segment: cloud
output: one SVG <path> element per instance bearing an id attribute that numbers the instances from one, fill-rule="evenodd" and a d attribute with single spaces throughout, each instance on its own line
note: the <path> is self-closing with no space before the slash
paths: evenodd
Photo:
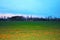
<path id="1" fill-rule="evenodd" d="M 0 13 L 0 17 L 6 16 L 7 17 L 15 16 L 15 15 L 11 13 L 7 14 L 9 13 Z"/>
<path id="2" fill-rule="evenodd" d="M 30 16 L 35 17 L 39 17 L 36 15 L 29 15 L 25 14 L 15 13 L 17 14 L 11 13 L 0 13 L 0 18 L 5 16 L 7 18 L 8 17 L 17 16 L 21 16 L 28 17 L 26 16 L 32 17 Z M 42 16 L 41 15 L 41 17 L 42 17 Z"/>

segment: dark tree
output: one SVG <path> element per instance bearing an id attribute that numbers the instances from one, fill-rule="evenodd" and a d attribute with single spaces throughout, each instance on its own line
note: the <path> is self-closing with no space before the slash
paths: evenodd
<path id="1" fill-rule="evenodd" d="M 14 21 L 24 21 L 26 19 L 22 16 L 12 16 L 14 17 L 9 18 L 9 20 Z"/>

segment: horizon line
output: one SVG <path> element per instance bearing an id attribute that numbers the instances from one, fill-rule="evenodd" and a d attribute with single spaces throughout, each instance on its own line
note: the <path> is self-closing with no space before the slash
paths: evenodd
<path id="1" fill-rule="evenodd" d="M 50 16 L 45 16 L 39 15 L 41 16 L 36 15 L 32 15 L 22 14 L 16 13 L 18 14 L 8 13 L 0 13 L 0 18 L 5 16 L 7 19 L 7 17 L 18 16 L 22 16 L 27 17 L 27 16 L 31 17 L 35 17 L 42 18 L 40 17 L 45 18 L 49 17 Z M 56 18 L 60 18 L 60 17 L 56 17 L 52 16 L 50 17 Z"/>

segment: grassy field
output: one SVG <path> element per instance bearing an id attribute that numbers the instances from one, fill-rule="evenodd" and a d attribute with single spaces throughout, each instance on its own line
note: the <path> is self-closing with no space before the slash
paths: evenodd
<path id="1" fill-rule="evenodd" d="M 40 21 L 36 22 L 25 22 L 15 21 L 17 22 L 13 21 L 8 21 L 6 22 L 0 22 L 0 40 L 60 40 L 60 22 L 52 21 L 47 22 L 49 21 L 42 21 L 38 22 Z"/>

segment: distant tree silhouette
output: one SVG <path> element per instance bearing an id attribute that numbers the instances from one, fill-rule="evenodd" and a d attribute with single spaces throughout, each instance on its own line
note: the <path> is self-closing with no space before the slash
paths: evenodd
<path id="1" fill-rule="evenodd" d="M 30 16 L 32 17 L 26 16 L 28 17 L 20 16 L 15 16 L 9 17 L 6 19 L 5 15 L 3 19 L 3 16 L 1 19 L 0 17 L 0 21 L 60 21 L 60 18 L 55 18 L 57 17 L 53 18 L 51 17 L 53 16 L 48 16 L 48 18 L 42 18 L 44 17 L 38 18 L 39 17 L 34 17 Z"/>
<path id="2" fill-rule="evenodd" d="M 14 21 L 24 21 L 26 19 L 22 16 L 12 16 L 14 17 L 9 18 L 9 20 Z"/>

